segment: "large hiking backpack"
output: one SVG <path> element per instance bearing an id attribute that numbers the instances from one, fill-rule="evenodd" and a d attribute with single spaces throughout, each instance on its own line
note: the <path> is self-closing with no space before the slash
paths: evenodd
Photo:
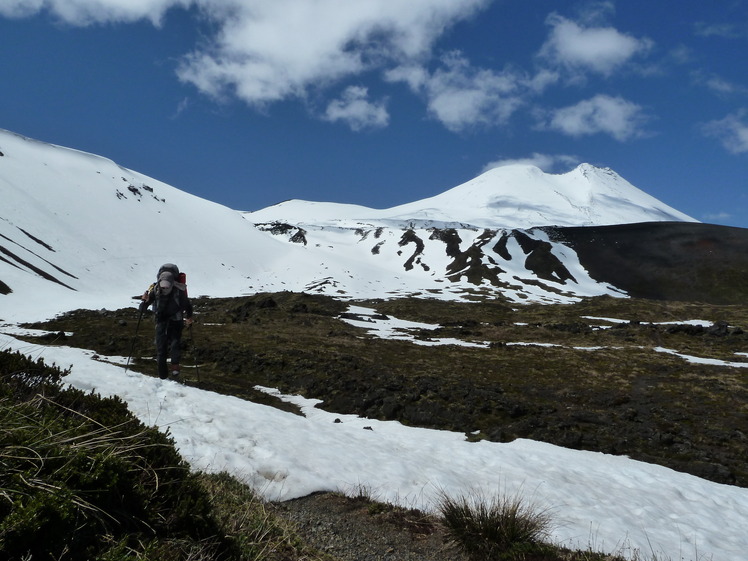
<path id="1" fill-rule="evenodd" d="M 168 263 L 160 266 L 157 276 L 157 280 L 153 288 L 155 297 L 153 307 L 156 321 L 162 321 L 166 320 L 181 321 L 182 317 L 181 294 L 182 290 L 187 296 L 186 275 L 184 272 L 180 272 L 178 268 L 175 264 Z"/>

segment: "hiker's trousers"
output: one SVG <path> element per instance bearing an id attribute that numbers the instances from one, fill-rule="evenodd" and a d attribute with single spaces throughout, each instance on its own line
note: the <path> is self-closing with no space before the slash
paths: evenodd
<path id="1" fill-rule="evenodd" d="M 158 370 L 158 374 L 161 379 L 166 379 L 168 376 L 168 370 L 167 361 L 170 357 L 172 366 L 180 364 L 181 354 L 181 339 L 183 328 L 183 320 L 175 321 L 169 320 L 156 323 L 155 340 Z"/>

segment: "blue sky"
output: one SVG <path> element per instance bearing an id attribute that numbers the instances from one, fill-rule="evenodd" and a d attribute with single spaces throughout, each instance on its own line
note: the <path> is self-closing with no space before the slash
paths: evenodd
<path id="1" fill-rule="evenodd" d="M 519 160 L 532 162 L 549 172 L 565 172 L 582 161 L 614 169 L 631 183 L 679 210 L 705 222 L 748 228 L 748 0 L 683 1 L 433 0 L 0 0 L 0 128 L 100 155 L 189 192 L 239 210 L 256 210 L 290 198 L 353 203 L 381 209 L 434 195 L 473 178 L 491 166 Z"/>

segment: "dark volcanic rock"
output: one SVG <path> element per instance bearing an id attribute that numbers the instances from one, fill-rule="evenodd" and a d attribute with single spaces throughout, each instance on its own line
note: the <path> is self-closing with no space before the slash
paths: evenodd
<path id="1" fill-rule="evenodd" d="M 583 266 L 595 280 L 609 283 L 634 297 L 664 300 L 705 302 L 715 304 L 743 303 L 748 297 L 748 229 L 697 223 L 671 222 L 653 222 L 609 226 L 550 228 L 543 228 L 553 240 L 561 242 L 575 250 Z"/>

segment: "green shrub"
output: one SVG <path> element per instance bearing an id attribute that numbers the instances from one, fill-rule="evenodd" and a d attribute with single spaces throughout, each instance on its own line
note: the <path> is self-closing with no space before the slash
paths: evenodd
<path id="1" fill-rule="evenodd" d="M 502 496 L 490 500 L 477 493 L 468 496 L 464 495 L 455 498 L 442 493 L 437 506 L 447 530 L 447 536 L 461 547 L 472 559 L 484 561 L 522 559 L 531 554 L 537 555 L 548 547 L 543 542 L 548 536 L 551 525 L 551 518 L 548 512 L 528 503 L 519 496 L 510 497 Z"/>
<path id="2" fill-rule="evenodd" d="M 42 358 L 35 360 L 18 352 L 5 351 L 0 352 L 0 377 L 3 381 L 0 385 L 0 397 L 8 397 L 12 396 L 18 399 L 22 399 L 37 394 L 45 394 L 45 390 L 57 391 L 61 378 L 68 373 L 69 369 L 64 371 L 55 365 L 47 365 Z"/>
<path id="3" fill-rule="evenodd" d="M 228 554 L 228 543 L 214 537 L 219 535 L 207 495 L 175 448 L 169 436 L 145 426 L 133 416 L 119 398 L 104 398 L 69 388 L 63 389 L 60 382 L 65 373 L 55 367 L 4 350 L 0 355 L 0 559 L 43 558 L 66 559 L 93 559 L 114 547 L 140 551 L 145 547 L 185 551 L 194 545 L 203 551 L 210 542 L 209 549 Z M 168 555 L 164 553 L 152 558 L 187 558 L 180 554 Z"/>

